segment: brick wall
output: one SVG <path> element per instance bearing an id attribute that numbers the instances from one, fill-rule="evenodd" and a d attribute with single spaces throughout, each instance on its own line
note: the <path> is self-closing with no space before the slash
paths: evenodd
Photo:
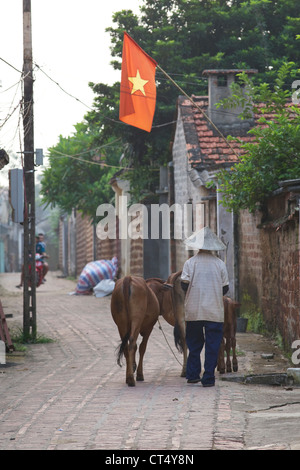
<path id="1" fill-rule="evenodd" d="M 138 276 L 142 276 L 142 278 L 144 273 L 143 266 L 143 241 L 142 239 L 138 239 L 136 240 L 131 240 L 131 244 L 130 251 L 131 251 L 130 258 L 130 273 L 133 275 Z"/>
<path id="2" fill-rule="evenodd" d="M 239 249 L 239 272 L 240 300 L 244 302 L 247 296 L 249 296 L 258 309 L 261 309 L 262 293 L 262 251 L 261 246 L 260 231 L 257 227 L 260 220 L 260 215 L 253 216 L 247 211 L 242 211 L 240 215 L 239 224 L 239 239 L 238 243 Z"/>
<path id="3" fill-rule="evenodd" d="M 300 338 L 300 321 L 299 317 L 300 309 L 300 302 L 299 259 L 300 250 L 299 249 L 299 220 L 294 226 L 290 225 L 289 229 L 282 234 L 282 255 L 281 264 L 282 280 L 280 288 L 280 294 L 281 302 L 285 315 L 283 320 L 284 336 L 290 339 L 289 341 Z M 289 247 L 296 247 L 293 251 Z M 298 245 L 298 251 L 296 248 Z"/>
<path id="4" fill-rule="evenodd" d="M 95 235 L 93 225 L 88 217 L 83 217 L 79 214 L 76 218 L 76 246 L 77 268 L 77 275 L 79 275 L 86 264 L 94 260 L 111 259 L 115 256 L 121 261 L 121 244 L 119 239 L 107 239 L 101 240 Z M 134 275 L 143 276 L 143 241 L 141 238 L 136 240 L 127 240 L 130 245 L 129 251 L 130 255 L 130 274 Z M 117 234 L 118 232 L 118 219 L 117 221 Z"/>
<path id="5" fill-rule="evenodd" d="M 76 272 L 78 276 L 86 264 L 94 260 L 94 256 L 93 241 L 94 237 L 93 232 L 93 227 L 91 223 L 89 218 L 78 213 L 76 217 Z"/>
<path id="6" fill-rule="evenodd" d="M 296 208 L 291 206 L 291 193 L 285 193 L 273 197 L 269 200 L 267 221 L 261 223 L 262 214 L 252 215 L 245 211 L 241 212 L 239 227 L 239 272 L 240 298 L 241 302 L 247 294 L 251 301 L 262 314 L 269 330 L 274 333 L 279 333 L 283 339 L 284 345 L 288 350 L 294 340 L 300 338 L 300 309 L 299 252 L 299 213 Z"/>

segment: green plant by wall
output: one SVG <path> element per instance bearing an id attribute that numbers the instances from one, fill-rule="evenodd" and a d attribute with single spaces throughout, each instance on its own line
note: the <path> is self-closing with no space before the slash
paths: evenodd
<path id="1" fill-rule="evenodd" d="M 253 301 L 251 297 L 248 293 L 243 293 L 242 299 L 241 316 L 248 319 L 247 331 L 259 334 L 265 334 L 267 331 L 263 316 L 261 312 Z"/>

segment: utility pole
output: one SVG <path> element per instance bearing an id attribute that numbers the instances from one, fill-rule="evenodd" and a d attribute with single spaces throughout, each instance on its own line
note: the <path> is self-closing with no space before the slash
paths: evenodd
<path id="1" fill-rule="evenodd" d="M 35 273 L 35 192 L 34 147 L 34 129 L 33 106 L 33 84 L 32 61 L 32 39 L 31 16 L 31 0 L 23 0 L 23 73 L 24 77 L 23 84 L 24 88 L 23 105 L 24 152 L 24 281 L 23 304 L 23 333 L 25 338 L 31 337 L 36 338 L 36 296 Z"/>

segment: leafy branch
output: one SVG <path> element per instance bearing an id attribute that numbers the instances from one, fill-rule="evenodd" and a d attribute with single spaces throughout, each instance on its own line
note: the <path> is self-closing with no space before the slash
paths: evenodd
<path id="1" fill-rule="evenodd" d="M 283 88 L 288 76 L 294 75 L 294 63 L 290 62 L 282 65 L 279 70 L 273 90 L 266 82 L 255 86 L 245 73 L 239 74 L 242 85 L 234 83 L 232 97 L 219 103 L 227 107 L 232 107 L 239 104 L 244 106 L 242 118 L 249 118 L 250 112 L 259 113 L 258 124 L 247 133 L 253 138 L 250 143 L 239 140 L 242 155 L 239 162 L 232 167 L 230 171 L 222 170 L 219 175 L 219 189 L 223 194 L 222 204 L 230 210 L 237 212 L 242 209 L 248 209 L 251 213 L 263 206 L 270 195 L 278 186 L 279 181 L 300 178 L 300 109 L 287 100 L 291 95 L 290 91 Z"/>

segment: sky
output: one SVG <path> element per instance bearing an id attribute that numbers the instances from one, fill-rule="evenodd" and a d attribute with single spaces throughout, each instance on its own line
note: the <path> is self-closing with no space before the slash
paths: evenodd
<path id="1" fill-rule="evenodd" d="M 66 137 L 73 134 L 75 124 L 83 120 L 84 115 L 92 105 L 94 95 L 88 85 L 89 82 L 111 84 L 120 80 L 120 71 L 115 71 L 110 64 L 112 58 L 110 52 L 110 35 L 104 30 L 112 24 L 112 14 L 126 8 L 138 13 L 142 0 L 50 0 L 31 0 L 33 62 L 41 68 L 34 69 L 34 148 L 42 148 L 45 156 L 49 147 L 57 144 L 60 135 Z M 23 0 L 0 0 L 0 16 L 1 20 L 0 41 L 0 148 L 4 148 L 9 153 L 18 155 L 23 144 L 22 129 L 18 104 L 22 95 L 20 76 L 23 65 Z M 20 157 L 17 161 L 5 167 L 6 171 L 11 167 L 20 167 Z M 4 168 L 0 173 L 3 180 Z M 76 98 L 70 97 L 68 93 Z"/>

